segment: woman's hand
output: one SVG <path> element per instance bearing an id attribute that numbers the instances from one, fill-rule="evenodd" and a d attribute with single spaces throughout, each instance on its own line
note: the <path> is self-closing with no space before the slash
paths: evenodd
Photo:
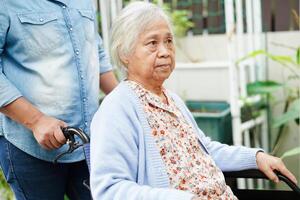
<path id="1" fill-rule="evenodd" d="M 276 183 L 277 183 L 279 182 L 279 178 L 277 176 L 274 172 L 274 170 L 276 170 L 280 172 L 284 175 L 286 176 L 296 184 L 297 184 L 297 181 L 295 177 L 285 166 L 285 165 L 281 159 L 267 154 L 263 152 L 258 152 L 256 155 L 256 159 L 257 165 L 259 170 L 263 172 L 268 178 Z"/>

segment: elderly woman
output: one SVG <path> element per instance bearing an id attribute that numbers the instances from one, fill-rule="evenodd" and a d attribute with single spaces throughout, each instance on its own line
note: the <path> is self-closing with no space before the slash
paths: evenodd
<path id="1" fill-rule="evenodd" d="M 128 77 L 111 93 L 105 98 L 100 108 L 94 117 L 91 128 L 91 187 L 93 198 L 99 200 L 139 200 L 144 199 L 159 200 L 222 199 L 237 199 L 226 184 L 221 170 L 239 170 L 253 168 L 257 168 L 263 171 L 268 177 L 277 182 L 278 179 L 272 170 L 277 169 L 296 182 L 295 177 L 288 171 L 279 159 L 268 155 L 257 149 L 230 146 L 211 141 L 197 126 L 191 114 L 178 96 L 163 87 L 164 81 L 169 77 L 175 66 L 175 55 L 174 38 L 169 20 L 165 13 L 154 4 L 140 2 L 131 4 L 122 11 L 113 24 L 111 39 L 111 53 L 114 63 L 124 67 Z"/>

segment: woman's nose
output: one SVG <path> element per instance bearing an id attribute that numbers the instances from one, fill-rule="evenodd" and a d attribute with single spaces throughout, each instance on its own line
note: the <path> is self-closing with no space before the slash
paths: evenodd
<path id="1" fill-rule="evenodd" d="M 166 45 L 166 44 L 163 43 L 159 45 L 158 54 L 159 57 L 168 57 L 170 54 L 169 50 Z"/>

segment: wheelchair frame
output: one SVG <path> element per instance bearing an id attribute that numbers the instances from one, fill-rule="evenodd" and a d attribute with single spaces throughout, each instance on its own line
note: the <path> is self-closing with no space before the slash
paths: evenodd
<path id="1" fill-rule="evenodd" d="M 239 189 L 235 187 L 230 187 L 239 200 L 254 200 L 252 199 L 259 200 L 293 200 L 300 199 L 300 188 L 288 178 L 279 172 L 275 172 L 279 178 L 279 180 L 285 182 L 291 189 L 291 191 L 273 190 L 268 190 L 246 189 Z M 88 136 L 80 129 L 71 127 L 67 127 L 62 129 L 63 132 L 67 140 L 67 144 L 69 145 L 69 149 L 65 152 L 57 156 L 53 163 L 56 163 L 59 158 L 66 154 L 71 153 L 76 149 L 80 147 L 83 147 L 84 152 L 86 160 L 89 169 L 90 171 L 90 141 Z M 230 178 L 241 178 L 268 179 L 263 173 L 256 169 L 249 169 L 251 170 L 246 170 L 230 172 L 223 172 L 227 181 Z M 89 186 L 86 181 L 82 184 L 89 188 Z M 81 141 L 77 141 L 78 137 Z"/>

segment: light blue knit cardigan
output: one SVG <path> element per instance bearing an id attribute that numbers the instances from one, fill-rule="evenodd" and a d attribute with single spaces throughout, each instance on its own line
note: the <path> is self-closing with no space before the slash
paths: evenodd
<path id="1" fill-rule="evenodd" d="M 177 190 L 170 188 L 168 176 L 165 167 L 155 143 L 151 135 L 151 130 L 149 126 L 143 110 L 138 98 L 132 89 L 128 87 L 125 82 L 121 82 L 104 100 L 93 119 L 91 127 L 91 174 L 90 178 L 92 195 L 95 200 L 190 200 L 194 195 L 186 191 Z M 211 141 L 198 127 L 192 116 L 181 99 L 172 92 L 168 91 L 183 114 L 187 121 L 193 125 L 199 137 L 199 142 L 205 151 L 210 154 L 219 168 L 223 171 L 230 171 L 254 168 L 257 168 L 256 161 L 256 154 L 259 149 L 251 149 L 243 147 L 238 147 L 230 146 Z"/>

